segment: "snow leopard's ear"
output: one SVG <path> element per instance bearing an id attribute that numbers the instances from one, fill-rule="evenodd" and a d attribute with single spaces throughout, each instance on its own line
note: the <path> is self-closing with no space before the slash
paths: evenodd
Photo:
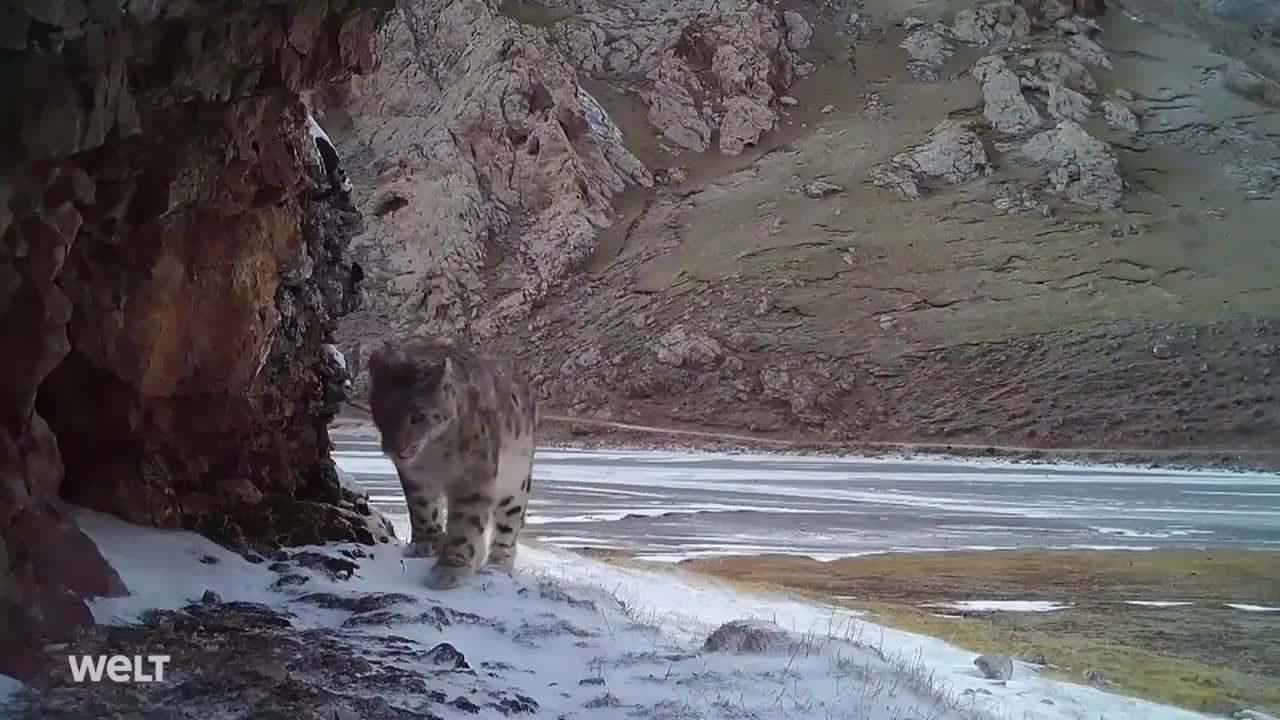
<path id="1" fill-rule="evenodd" d="M 369 361 L 369 369 L 371 381 L 377 384 L 401 387 L 405 387 L 413 384 L 416 374 L 416 369 L 401 350 L 390 342 L 386 342 L 371 354 Z"/>
<path id="2" fill-rule="evenodd" d="M 435 362 L 420 364 L 416 366 L 417 374 L 414 380 L 414 385 L 421 390 L 429 392 L 434 391 L 446 384 L 451 379 L 454 367 L 450 357 L 446 356 Z"/>

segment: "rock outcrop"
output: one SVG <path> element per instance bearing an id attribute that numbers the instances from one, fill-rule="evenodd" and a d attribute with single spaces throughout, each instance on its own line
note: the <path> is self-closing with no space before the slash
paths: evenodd
<path id="1" fill-rule="evenodd" d="M 325 96 L 336 142 L 353 150 L 346 167 L 368 193 L 358 192 L 369 230 L 352 245 L 356 260 L 370 273 L 369 307 L 344 322 L 340 343 L 351 364 L 355 393 L 365 390 L 365 360 L 373 338 L 391 333 L 465 333 L 481 342 L 510 331 L 594 251 L 600 231 L 615 222 L 614 199 L 628 187 L 652 187 L 655 176 L 627 149 L 622 132 L 584 85 L 605 84 L 634 98 L 658 136 L 659 154 L 717 149 L 732 156 L 759 142 L 778 123 L 779 94 L 796 75 L 797 51 L 811 42 L 813 30 L 803 17 L 754 1 L 728 10 L 705 0 L 684 0 L 644 13 L 593 2 L 564 17 L 522 23 L 502 14 L 492 0 L 409 0 L 377 39 L 383 68 Z"/>
<path id="2" fill-rule="evenodd" d="M 610 224 L 612 196 L 631 185 L 652 186 L 653 176 L 624 148 L 621 132 L 591 95 L 578 85 L 573 70 L 542 36 L 499 14 L 495 4 L 444 0 L 414 0 L 404 3 L 376 39 L 381 69 L 325 96 L 337 143 L 361 150 L 347 159 L 348 171 L 369 189 L 362 197 L 369 228 L 353 246 L 353 254 L 374 280 L 369 286 L 370 307 L 346 323 L 342 342 L 359 390 L 363 388 L 364 362 L 372 339 L 390 332 L 468 332 L 483 339 L 517 321 L 533 302 L 584 259 L 594 245 L 597 229 Z"/>
<path id="3" fill-rule="evenodd" d="M 969 124 L 947 119 L 932 130 L 927 141 L 896 155 L 887 163 L 873 168 L 869 176 L 875 185 L 893 188 L 902 199 L 918 199 L 922 192 L 921 185 L 934 178 L 948 184 L 958 184 L 992 174 L 992 168 L 981 138 Z"/>
<path id="4" fill-rule="evenodd" d="M 1041 115 L 1023 96 L 1018 76 L 1009 68 L 1005 60 L 999 55 L 989 55 L 977 61 L 972 69 L 972 75 L 981 88 L 984 102 L 983 114 L 996 131 L 1006 134 L 1020 134 L 1039 127 L 1042 122 Z"/>
<path id="5" fill-rule="evenodd" d="M 1113 209 L 1119 207 L 1124 183 L 1119 173 L 1119 164 L 1107 145 L 1091 136 L 1075 122 L 1064 119 L 1054 128 L 1032 137 L 1022 148 L 1022 153 L 1028 158 L 1049 168 L 1049 182 L 1053 191 L 1073 202 L 1102 209 Z"/>
<path id="6" fill-rule="evenodd" d="M 384 0 L 300 0 L 288 3 L 138 4 L 4 2 L 3 74 L 8 92 L 0 117 L 0 331 L 6 350 L 0 354 L 0 673 L 24 676 L 33 649 L 68 637 L 91 619 L 82 597 L 126 593 L 126 588 L 61 506 L 64 499 L 149 525 L 197 529 L 229 545 L 262 547 L 283 541 L 316 542 L 332 539 L 376 541 L 366 518 L 339 487 L 325 429 L 343 395 L 346 375 L 327 350 L 336 318 L 358 304 L 361 269 L 343 258 L 345 247 L 362 219 L 322 166 L 299 93 L 314 84 L 374 68 L 370 39 L 386 10 Z"/>
<path id="7" fill-rule="evenodd" d="M 728 154 L 736 154 L 773 126 L 776 116 L 772 103 L 793 80 L 799 62 L 794 53 L 809 44 L 813 31 L 803 17 L 755 0 L 728 6 L 706 0 L 676 0 L 639 11 L 597 2 L 553 28 L 551 35 L 576 67 L 597 78 L 634 90 L 647 106 L 649 122 L 673 148 L 701 152 L 711 146 L 713 132 L 720 130 L 719 149 Z M 750 117 L 750 133 L 743 129 L 742 118 Z M 726 133 L 725 122 L 733 122 Z"/>

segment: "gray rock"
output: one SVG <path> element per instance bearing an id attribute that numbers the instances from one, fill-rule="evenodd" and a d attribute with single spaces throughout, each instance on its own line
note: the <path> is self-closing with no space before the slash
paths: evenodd
<path id="1" fill-rule="evenodd" d="M 1025 0 L 1023 4 L 1030 14 L 1038 18 L 1038 24 L 1047 27 L 1053 26 L 1055 22 L 1061 19 L 1070 17 L 1073 9 L 1071 2 L 1063 0 Z"/>
<path id="2" fill-rule="evenodd" d="M 1049 177 L 1052 190 L 1070 201 L 1097 208 L 1115 208 L 1119 206 L 1123 190 L 1123 182 L 1119 173 L 1119 163 L 1106 145 L 1092 137 L 1072 120 L 1062 120 L 1054 128 L 1038 134 L 1026 142 L 1020 152 L 1036 163 L 1049 166 Z"/>
<path id="3" fill-rule="evenodd" d="M 1175 356 L 1176 352 L 1172 348 L 1169 343 L 1161 341 L 1154 344 L 1151 351 L 1153 356 L 1158 359 L 1169 359 Z"/>
<path id="4" fill-rule="evenodd" d="M 1014 670 L 1014 666 L 1012 658 L 1006 655 L 981 655 L 974 659 L 973 663 L 982 673 L 986 678 L 1001 681 L 1006 681 L 1012 678 Z"/>
<path id="5" fill-rule="evenodd" d="M 221 596 L 217 593 L 211 590 L 206 590 L 203 594 L 201 600 L 202 604 L 220 604 L 222 600 Z"/>
<path id="6" fill-rule="evenodd" d="M 860 36 L 864 29 L 864 23 L 863 18 L 860 13 L 856 11 L 852 11 L 846 19 L 845 24 L 846 30 L 851 36 L 856 37 Z"/>
<path id="7" fill-rule="evenodd" d="M 926 24 L 922 23 L 911 27 L 899 46 L 907 52 L 913 60 L 934 66 L 943 64 L 954 52 L 954 46 L 948 41 L 949 31 L 946 27 L 939 24 Z"/>
<path id="8" fill-rule="evenodd" d="M 804 194 L 809 198 L 818 199 L 837 194 L 846 190 L 843 186 L 824 180 L 814 180 L 803 185 L 801 189 Z"/>
<path id="9" fill-rule="evenodd" d="M 786 43 L 788 48 L 794 51 L 798 51 L 807 48 L 812 40 L 814 32 L 812 27 L 804 17 L 797 12 L 787 10 L 784 14 L 784 22 L 786 29 Z"/>
<path id="10" fill-rule="evenodd" d="M 793 645 L 790 633 L 775 623 L 757 620 L 736 620 L 724 624 L 715 630 L 704 642 L 703 650 L 707 652 L 745 653 L 757 654 L 781 651 Z"/>
<path id="11" fill-rule="evenodd" d="M 763 133 L 774 128 L 776 114 L 760 101 L 746 97 L 735 97 L 725 102 L 725 113 L 721 121 L 720 128 L 719 149 L 726 155 L 738 155 L 748 146 L 756 144 Z"/>
<path id="12" fill-rule="evenodd" d="M 463 653 L 449 643 L 445 642 L 436 645 L 427 653 L 427 657 L 434 665 L 458 670 L 469 670 L 470 666 Z"/>
<path id="13" fill-rule="evenodd" d="M 714 367 L 723 356 L 724 350 L 718 342 L 705 334 L 689 331 L 681 325 L 675 325 L 657 338 L 656 358 L 659 363 L 672 366 Z"/>
<path id="14" fill-rule="evenodd" d="M 1118 684 L 1108 679 L 1099 671 L 1095 669 L 1090 669 L 1086 671 L 1085 676 L 1090 684 L 1100 689 L 1109 689 L 1118 687 Z"/>
<path id="15" fill-rule="evenodd" d="M 1231 92 L 1262 105 L 1280 108 L 1280 83 L 1257 73 L 1241 62 L 1230 62 L 1222 72 L 1222 79 L 1224 87 Z"/>
<path id="16" fill-rule="evenodd" d="M 1097 42 L 1082 34 L 1068 36 L 1068 51 L 1071 56 L 1084 63 L 1113 70 L 1113 65 L 1106 52 Z"/>
<path id="17" fill-rule="evenodd" d="M 1117 101 L 1108 100 L 1101 102 L 1101 107 L 1105 119 L 1112 126 L 1128 132 L 1136 132 L 1140 129 L 1137 117 L 1127 106 Z"/>
<path id="18" fill-rule="evenodd" d="M 871 181 L 878 186 L 894 188 L 902 199 L 917 199 L 921 196 L 920 184 L 928 179 L 938 179 L 948 184 L 958 184 L 989 175 L 992 171 L 982 140 L 968 123 L 946 119 L 932 130 L 927 141 L 893 157 L 889 162 L 873 169 L 870 174 Z"/>
<path id="19" fill-rule="evenodd" d="M 1070 55 L 1059 51 L 1050 50 L 1037 52 L 1020 60 L 1017 64 L 1024 76 L 1022 82 L 1024 86 L 1048 92 L 1051 85 L 1058 84 L 1083 93 L 1097 92 L 1098 88 L 1096 81 L 1083 63 Z"/>
<path id="20" fill-rule="evenodd" d="M 288 678 L 290 673 L 284 662 L 277 660 L 266 659 L 251 661 L 251 668 L 253 673 L 259 677 L 272 683 L 280 683 L 285 682 Z"/>
<path id="21" fill-rule="evenodd" d="M 952 25 L 952 31 L 957 39 L 974 45 L 985 46 L 998 41 L 1008 41 L 1025 37 L 1030 34 L 1031 26 L 1030 19 L 1025 10 L 1016 3 L 1006 1 L 989 3 L 961 10 Z"/>
<path id="22" fill-rule="evenodd" d="M 349 708 L 343 707 L 333 707 L 331 716 L 332 720 L 362 720 L 362 716 Z"/>
<path id="23" fill-rule="evenodd" d="M 1020 134 L 1039 127 L 1042 121 L 1040 114 L 1029 103 L 1021 92 L 1021 84 L 1017 76 L 1007 65 L 1004 59 L 996 54 L 979 59 L 972 68 L 972 75 L 979 84 L 984 98 L 983 114 L 997 131 L 1008 134 Z"/>
<path id="24" fill-rule="evenodd" d="M 1079 122 L 1087 121 L 1091 111 L 1092 101 L 1085 95 L 1062 85 L 1055 83 L 1049 86 L 1048 98 L 1046 106 L 1050 115 L 1058 120 L 1073 120 Z"/>
<path id="25" fill-rule="evenodd" d="M 1232 715 L 1233 720 L 1280 720 L 1275 716 L 1261 711 L 1250 709 L 1243 709 L 1236 712 Z"/>

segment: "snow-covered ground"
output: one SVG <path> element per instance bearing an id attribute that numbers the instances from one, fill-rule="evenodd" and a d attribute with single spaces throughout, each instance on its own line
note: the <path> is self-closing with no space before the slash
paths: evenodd
<path id="1" fill-rule="evenodd" d="M 149 608 L 210 612 L 244 602 L 259 603 L 288 618 L 284 629 L 316 643 L 337 637 L 364 657 L 365 675 L 383 677 L 392 670 L 414 680 L 377 688 L 377 702 L 398 714 L 377 717 L 462 718 L 512 716 L 559 718 L 857 718 L 871 720 L 973 718 L 1072 720 L 1198 720 L 1206 716 L 1037 677 L 1033 667 L 1019 663 L 1007 684 L 985 680 L 973 664 L 974 654 L 937 640 L 876 626 L 848 611 L 785 596 L 752 594 L 696 576 L 608 565 L 549 548 L 521 547 L 516 577 L 484 573 L 455 591 L 433 592 L 422 586 L 429 559 L 403 559 L 401 546 L 328 546 L 293 550 L 289 562 L 252 562 L 194 534 L 137 527 L 98 513 L 78 511 L 78 519 L 131 589 L 131 597 L 97 600 L 93 609 L 100 624 L 137 623 Z M 704 653 L 701 643 L 720 624 L 746 617 L 772 621 L 793 632 L 791 645 L 765 654 Z M 319 671 L 295 653 L 276 674 L 302 676 Z M 355 567 L 351 573 L 300 561 L 307 550 Z M 239 716 L 246 704 L 210 705 L 200 720 Z M 344 702 L 361 693 L 350 672 L 342 672 L 343 692 L 325 701 Z M 181 683 L 193 670 L 175 653 L 166 683 Z"/>

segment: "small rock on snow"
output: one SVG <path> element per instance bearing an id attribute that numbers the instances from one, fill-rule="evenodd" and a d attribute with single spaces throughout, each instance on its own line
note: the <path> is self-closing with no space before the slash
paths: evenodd
<path id="1" fill-rule="evenodd" d="M 708 652 L 753 653 L 766 653 L 789 647 L 791 643 L 790 634 L 783 628 L 774 623 L 757 620 L 736 620 L 721 625 L 706 639 L 703 649 Z"/>
<path id="2" fill-rule="evenodd" d="M 469 670 L 470 666 L 463 653 L 449 643 L 445 642 L 436 645 L 428 652 L 427 656 L 433 664 L 461 670 Z"/>
<path id="3" fill-rule="evenodd" d="M 1012 658 L 1006 655 L 981 655 L 974 659 L 973 663 L 983 674 L 987 679 L 1006 681 L 1012 678 L 1014 666 Z"/>

